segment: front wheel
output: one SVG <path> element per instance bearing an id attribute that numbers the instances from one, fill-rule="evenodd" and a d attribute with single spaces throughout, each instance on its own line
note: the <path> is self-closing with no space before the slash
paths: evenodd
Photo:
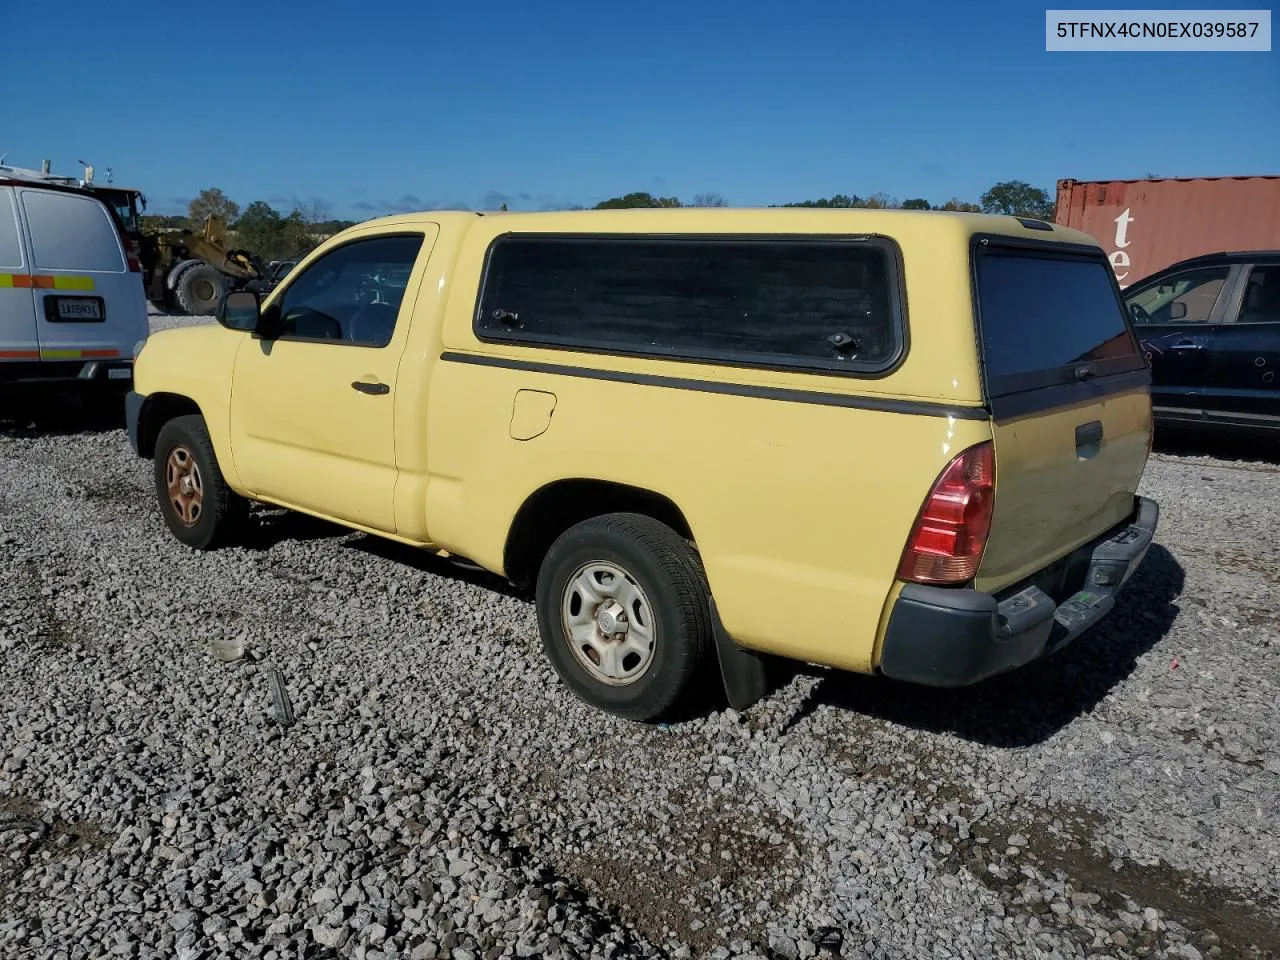
<path id="1" fill-rule="evenodd" d="M 645 515 L 619 513 L 597 517 L 570 528 L 554 542 L 540 566 L 536 590 L 539 627 L 545 652 L 562 681 L 582 700 L 604 711 L 635 721 L 652 722 L 690 705 L 701 683 L 713 642 L 708 589 L 699 558 L 691 545 L 671 528 Z"/>
<path id="2" fill-rule="evenodd" d="M 186 545 L 201 550 L 212 549 L 230 542 L 241 531 L 248 512 L 248 503 L 228 487 L 221 473 L 203 418 L 197 415 L 186 415 L 169 420 L 160 430 L 154 451 L 154 479 L 162 516 L 173 535 Z"/>

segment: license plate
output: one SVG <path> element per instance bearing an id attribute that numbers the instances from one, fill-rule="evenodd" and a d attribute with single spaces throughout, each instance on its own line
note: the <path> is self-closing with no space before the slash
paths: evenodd
<path id="1" fill-rule="evenodd" d="M 127 368 L 110 368 L 107 372 L 108 379 L 128 379 L 132 372 Z"/>
<path id="2" fill-rule="evenodd" d="M 58 298 L 57 303 L 57 311 L 59 319 L 72 321 L 79 320 L 102 320 L 102 313 L 100 303 L 97 299 L 85 298 Z"/>

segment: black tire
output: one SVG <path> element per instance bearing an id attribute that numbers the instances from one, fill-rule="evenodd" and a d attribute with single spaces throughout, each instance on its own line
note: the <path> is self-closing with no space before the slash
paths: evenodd
<path id="1" fill-rule="evenodd" d="M 590 519 L 569 529 L 552 544 L 540 567 L 536 589 L 537 616 L 545 653 L 563 682 L 583 701 L 601 710 L 633 721 L 650 722 L 670 717 L 695 705 L 714 644 L 708 586 L 699 558 L 691 545 L 671 528 L 643 514 L 616 513 Z M 638 589 L 651 637 L 647 664 L 642 654 L 629 653 L 613 662 L 618 673 L 625 669 L 626 658 L 636 657 L 634 678 L 609 682 L 594 675 L 608 666 L 598 661 L 588 668 L 585 658 L 600 656 L 591 642 L 574 644 L 564 616 L 574 609 L 573 594 L 587 595 L 570 589 L 570 582 L 581 583 L 584 568 L 597 562 L 617 569 Z M 597 614 L 605 609 L 608 600 L 587 613 L 596 642 L 602 643 Z"/>
<path id="2" fill-rule="evenodd" d="M 182 271 L 177 278 L 175 285 L 175 295 L 180 308 L 190 315 L 212 315 L 215 311 L 218 303 L 226 292 L 226 282 L 222 274 L 214 268 L 204 263 L 199 263 Z"/>
<path id="3" fill-rule="evenodd" d="M 185 415 L 167 421 L 159 431 L 154 452 L 154 479 L 161 512 L 166 524 L 177 539 L 188 546 L 200 550 L 209 550 L 234 542 L 243 531 L 249 503 L 228 487 L 219 468 L 203 418 L 197 415 Z M 172 497 L 170 492 L 171 468 L 179 481 Z M 184 488 L 179 480 L 184 476 L 191 478 L 194 468 L 194 479 Z M 197 509 L 189 508 L 193 500 L 199 500 Z"/>

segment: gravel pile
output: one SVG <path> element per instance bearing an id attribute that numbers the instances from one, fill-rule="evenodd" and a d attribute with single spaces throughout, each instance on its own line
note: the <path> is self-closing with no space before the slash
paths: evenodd
<path id="1" fill-rule="evenodd" d="M 11 429 L 0 442 L 0 957 L 265 958 L 726 957 L 1269 957 L 1280 944 L 1280 669 L 1280 615 L 1275 612 L 1280 469 L 1266 464 L 1156 455 L 1143 486 L 1164 508 L 1158 544 L 1110 622 L 1055 659 L 971 691 L 938 692 L 804 668 L 771 698 L 740 714 L 723 708 L 674 727 L 640 728 L 586 708 L 560 687 L 540 651 L 532 606 L 478 573 L 306 519 L 263 510 L 252 545 L 200 556 L 170 538 L 155 508 L 149 464 L 133 459 L 118 427 L 70 434 Z M 214 651 L 240 645 L 246 655 L 226 662 Z"/>

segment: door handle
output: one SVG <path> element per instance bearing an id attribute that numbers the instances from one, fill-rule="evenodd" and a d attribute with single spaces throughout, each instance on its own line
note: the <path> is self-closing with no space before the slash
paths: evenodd
<path id="1" fill-rule="evenodd" d="M 352 381 L 351 387 L 360 392 L 372 395 L 384 395 L 389 393 L 390 389 L 388 384 L 378 382 Z"/>
<path id="2" fill-rule="evenodd" d="M 1206 349 L 1203 344 L 1189 341 L 1183 341 L 1172 345 L 1168 349 L 1179 351 L 1198 351 Z"/>

